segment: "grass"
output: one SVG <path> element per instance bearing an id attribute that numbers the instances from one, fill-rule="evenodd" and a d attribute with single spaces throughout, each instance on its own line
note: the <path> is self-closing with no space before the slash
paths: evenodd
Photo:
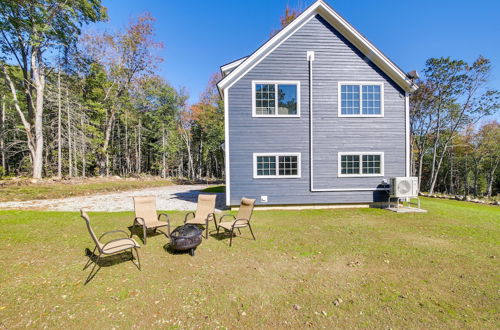
<path id="1" fill-rule="evenodd" d="M 82 285 L 88 272 L 81 270 L 86 260 L 84 249 L 93 247 L 83 221 L 76 213 L 0 211 L 0 328 L 32 327 L 85 328 L 90 324 L 95 328 L 163 327 L 168 328 L 322 328 L 498 328 L 500 323 L 498 287 L 500 220 L 500 208 L 496 207 L 448 200 L 423 199 L 422 206 L 430 211 L 426 214 L 397 214 L 378 209 L 354 209 L 283 211 L 255 211 L 253 222 L 257 241 L 251 240 L 247 230 L 233 241 L 233 248 L 228 248 L 228 238 L 219 240 L 212 237 L 201 244 L 195 257 L 184 254 L 173 255 L 165 251 L 166 240 L 164 236 L 150 236 L 147 245 L 140 248 L 142 271 L 138 271 L 125 255 L 117 264 L 103 268 L 87 286 Z M 89 213 L 96 233 L 114 229 L 125 229 L 132 221 L 132 213 Z M 170 212 L 175 224 L 180 224 L 183 213 Z"/>
<path id="2" fill-rule="evenodd" d="M 23 181 L 18 184 L 13 184 L 12 182 L 4 181 L 5 185 L 0 184 L 0 202 L 33 200 L 42 199 L 52 199 L 77 196 L 100 193 L 130 190 L 153 187 L 157 187 L 171 185 L 171 181 L 164 179 L 131 179 L 93 178 L 93 179 L 70 181 L 58 181 L 54 182 L 48 181 L 44 181 L 40 183 L 31 184 L 27 181 Z"/>
<path id="3" fill-rule="evenodd" d="M 211 186 L 202 190 L 202 192 L 213 193 L 224 193 L 225 191 L 225 185 L 221 185 L 217 186 Z"/>

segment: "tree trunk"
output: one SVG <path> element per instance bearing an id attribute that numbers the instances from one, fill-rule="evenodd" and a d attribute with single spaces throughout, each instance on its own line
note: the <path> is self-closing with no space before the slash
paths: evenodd
<path id="1" fill-rule="evenodd" d="M 27 137 L 27 146 L 30 153 L 32 164 L 34 164 L 34 162 L 36 151 L 36 136 L 33 136 L 32 131 L 32 126 L 25 116 L 21 109 L 17 96 L 17 92 L 16 88 L 9 75 L 6 67 L 2 64 L 2 69 L 8 85 L 11 91 L 14 103 L 14 107 L 20 118 L 25 132 Z"/>
<path id="2" fill-rule="evenodd" d="M 142 160 L 141 153 L 142 155 L 141 145 L 142 123 L 140 118 L 139 120 L 138 128 L 138 132 L 137 139 L 138 139 L 137 144 L 138 146 L 137 151 L 138 149 L 137 156 L 137 173 L 140 174 L 141 172 L 141 164 Z"/>
<path id="3" fill-rule="evenodd" d="M 57 82 L 58 96 L 58 129 L 57 133 L 58 143 L 58 170 L 57 175 L 60 180 L 62 177 L 62 117 L 62 112 L 61 91 L 61 87 L 60 66 L 58 69 L 58 78 Z"/>
<path id="4" fill-rule="evenodd" d="M 125 155 L 126 167 L 125 171 L 127 176 L 130 172 L 131 170 L 131 166 L 130 151 L 129 146 L 128 127 L 128 121 L 126 113 L 125 116 Z"/>
<path id="5" fill-rule="evenodd" d="M 500 162 L 500 158 L 499 158 L 494 161 L 492 159 L 492 165 L 490 171 L 489 170 L 487 181 L 488 181 L 487 188 L 487 196 L 490 198 L 492 195 L 492 189 L 495 178 L 495 173 L 498 166 Z M 494 162 L 494 166 L 493 164 Z"/>
<path id="6" fill-rule="evenodd" d="M 82 163 L 82 177 L 86 178 L 86 150 L 85 133 L 84 118 L 82 114 L 81 121 L 81 143 Z"/>
<path id="7" fill-rule="evenodd" d="M 66 90 L 66 100 L 67 120 L 67 129 L 68 149 L 68 174 L 69 178 L 72 178 L 73 174 L 72 149 L 72 145 L 71 124 L 71 116 L 70 111 L 69 96 L 69 92 L 67 87 Z"/>
<path id="8" fill-rule="evenodd" d="M 45 77 L 41 63 L 39 50 L 35 49 L 32 50 L 31 61 L 31 67 L 36 94 L 34 127 L 35 131 L 35 146 L 33 164 L 33 179 L 42 179 L 43 161 L 43 150 L 44 146 L 43 125 L 43 112 L 45 84 Z"/>
<path id="9" fill-rule="evenodd" d="M 422 150 L 420 153 L 419 151 L 419 156 L 418 173 L 418 191 L 421 191 L 422 183 L 422 179 L 423 163 L 424 153 Z"/>
<path id="10" fill-rule="evenodd" d="M 112 109 L 110 116 L 106 119 L 105 128 L 105 134 L 104 139 L 99 157 L 98 165 L 99 169 L 99 174 L 102 176 L 106 175 L 107 177 L 109 174 L 109 159 L 108 150 L 112 131 L 112 127 L 114 122 L 115 115 L 115 111 Z"/>
<path id="11" fill-rule="evenodd" d="M 166 134 L 165 129 L 163 126 L 162 133 L 162 177 L 165 178 L 166 178 Z"/>
<path id="12" fill-rule="evenodd" d="M 465 157 L 465 181 L 464 186 L 465 184 L 464 190 L 464 194 L 465 196 L 469 195 L 470 191 L 469 193 L 468 173 L 469 172 L 468 167 L 468 154 L 466 154 Z"/>
<path id="13" fill-rule="evenodd" d="M 74 174 L 77 178 L 78 176 L 78 167 L 77 148 L 77 132 L 76 127 L 73 131 L 73 153 L 74 167 L 73 165 L 74 170 Z"/>
<path id="14" fill-rule="evenodd" d="M 0 119 L 0 147 L 1 159 L 2 157 L 1 163 L 2 171 L 0 172 L 0 176 L 4 175 L 6 172 L 6 159 L 5 146 L 5 142 L 4 138 L 5 130 L 6 108 L 5 95 L 3 95 L 2 98 L 1 114 Z"/>
<path id="15" fill-rule="evenodd" d="M 454 194 L 453 179 L 453 151 L 452 153 L 453 148 L 450 148 L 449 156 L 450 158 L 450 173 L 449 180 L 450 178 L 449 184 L 450 184 L 449 188 L 449 192 L 450 194 Z"/>

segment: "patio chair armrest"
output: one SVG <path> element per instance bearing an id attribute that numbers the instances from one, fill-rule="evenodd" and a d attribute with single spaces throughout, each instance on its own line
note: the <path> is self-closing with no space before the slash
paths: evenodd
<path id="1" fill-rule="evenodd" d="M 186 223 L 188 217 L 191 213 L 193 215 L 193 219 L 196 215 L 195 212 L 188 212 L 185 216 L 184 223 Z"/>
<path id="2" fill-rule="evenodd" d="M 160 220 L 161 216 L 167 217 L 166 218 L 168 223 L 170 222 L 170 218 L 169 218 L 168 214 L 164 213 L 160 213 L 158 216 L 158 220 Z"/>
<path id="3" fill-rule="evenodd" d="M 240 221 L 246 221 L 246 225 L 247 224 L 251 221 L 249 219 L 241 218 L 237 219 L 236 218 L 232 225 L 232 228 L 235 228 L 235 225 Z"/>
<path id="4" fill-rule="evenodd" d="M 100 241 L 105 235 L 106 235 L 114 233 L 121 233 L 125 234 L 125 237 L 128 238 L 129 236 L 125 231 L 121 230 L 112 230 L 114 231 L 109 231 L 102 234 L 99 238 Z"/>
<path id="5" fill-rule="evenodd" d="M 166 217 L 168 236 L 169 238 L 170 236 L 170 219 L 168 215 L 169 214 L 164 213 L 160 213 L 158 216 L 158 221 L 160 221 L 161 216 L 162 216 Z"/>
<path id="6" fill-rule="evenodd" d="M 222 215 L 219 220 L 219 223 L 222 222 L 222 219 L 227 216 L 229 216 L 234 217 L 232 218 L 236 220 L 236 217 L 234 215 L 230 214 L 224 214 L 226 215 Z"/>
<path id="7" fill-rule="evenodd" d="M 134 222 L 136 222 L 143 226 L 145 225 L 145 220 L 141 217 L 136 217 L 134 220 Z"/>
<path id="8" fill-rule="evenodd" d="M 215 223 L 216 221 L 216 217 L 214 212 L 210 213 L 209 213 L 207 217 L 208 220 L 211 221 L 209 220 L 214 220 Z"/>

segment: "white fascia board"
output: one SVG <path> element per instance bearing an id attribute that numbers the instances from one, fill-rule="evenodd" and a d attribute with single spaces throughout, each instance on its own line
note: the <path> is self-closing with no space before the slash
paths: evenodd
<path id="1" fill-rule="evenodd" d="M 233 70 L 236 68 L 248 58 L 248 56 L 247 56 L 224 65 L 220 67 L 220 69 L 223 75 L 225 74 L 229 74 Z"/>
<path id="2" fill-rule="evenodd" d="M 280 44 L 287 39 L 306 22 L 315 15 L 319 14 L 335 28 L 376 65 L 407 92 L 413 92 L 418 88 L 403 72 L 380 51 L 342 17 L 324 2 L 320 0 L 313 4 L 308 8 L 292 22 L 258 49 L 236 68 L 218 83 L 218 88 L 222 90 L 233 85 L 237 81 L 247 72 L 257 64 L 270 53 Z"/>

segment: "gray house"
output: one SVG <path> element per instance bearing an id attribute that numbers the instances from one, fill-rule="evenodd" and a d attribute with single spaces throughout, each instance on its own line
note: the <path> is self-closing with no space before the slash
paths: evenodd
<path id="1" fill-rule="evenodd" d="M 410 76 L 406 74 L 325 2 L 318 0 L 290 24 L 250 55 L 221 67 L 223 78 L 218 84 L 225 106 L 226 200 L 227 206 L 238 205 L 242 196 L 256 198 L 259 205 L 295 205 L 366 204 L 386 200 L 388 187 L 385 182 L 391 177 L 409 176 L 409 113 L 408 96 L 417 89 Z"/>

